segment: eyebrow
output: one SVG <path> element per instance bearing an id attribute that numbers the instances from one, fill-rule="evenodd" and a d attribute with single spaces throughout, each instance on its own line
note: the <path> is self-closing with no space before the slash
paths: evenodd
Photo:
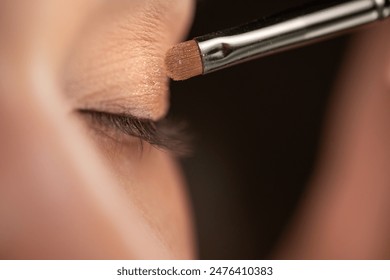
<path id="1" fill-rule="evenodd" d="M 156 122 L 149 119 L 138 118 L 129 114 L 116 114 L 92 110 L 81 109 L 77 111 L 82 114 L 90 116 L 92 120 L 97 122 L 105 127 L 115 129 L 126 135 L 136 137 L 158 148 L 170 151 L 179 156 L 186 156 L 191 153 L 189 137 L 187 133 L 187 125 L 183 122 L 176 122 L 168 119 L 164 119 Z"/>

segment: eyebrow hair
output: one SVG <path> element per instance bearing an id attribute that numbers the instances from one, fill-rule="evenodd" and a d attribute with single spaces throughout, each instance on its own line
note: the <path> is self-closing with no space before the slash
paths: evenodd
<path id="1" fill-rule="evenodd" d="M 77 111 L 82 114 L 90 116 L 93 120 L 106 127 L 112 128 L 130 136 L 136 137 L 156 147 L 173 152 L 176 156 L 188 156 L 192 151 L 189 144 L 190 140 L 187 131 L 187 125 L 183 122 L 175 122 L 171 120 L 164 119 L 157 122 L 147 119 L 138 118 L 128 114 L 116 114 L 86 109 L 82 109 Z"/>

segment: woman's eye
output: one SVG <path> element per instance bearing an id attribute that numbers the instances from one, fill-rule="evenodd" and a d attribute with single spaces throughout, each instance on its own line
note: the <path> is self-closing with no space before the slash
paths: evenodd
<path id="1" fill-rule="evenodd" d="M 184 156 L 191 152 L 188 143 L 188 138 L 185 132 L 185 125 L 182 123 L 176 123 L 165 120 L 156 122 L 146 119 L 140 119 L 133 116 L 103 112 L 91 110 L 79 110 L 78 112 L 87 119 L 88 124 L 98 133 L 113 140 L 119 144 L 134 144 L 136 139 L 142 150 L 144 142 L 160 149 L 169 151 L 179 156 Z"/>

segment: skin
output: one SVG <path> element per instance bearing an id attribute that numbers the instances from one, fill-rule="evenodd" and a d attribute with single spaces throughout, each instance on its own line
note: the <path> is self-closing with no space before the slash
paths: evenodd
<path id="1" fill-rule="evenodd" d="M 83 1 L 48 1 L 42 0 L 27 8 L 23 1 L 0 1 L 2 23 L 1 35 L 3 39 L 0 52 L 1 77 L 0 128 L 3 135 L 0 146 L 2 157 L 0 165 L 0 218 L 1 222 L 0 245 L 0 258 L 99 259 L 191 258 L 195 256 L 191 214 L 184 181 L 173 157 L 168 153 L 146 144 L 141 154 L 139 141 L 122 135 L 115 140 L 101 136 L 74 111 L 86 108 L 119 113 L 124 111 L 135 116 L 155 120 L 162 118 L 167 112 L 168 87 L 162 64 L 166 50 L 181 39 L 188 27 L 192 16 L 193 2 L 180 0 L 160 1 Z M 16 22 L 17 32 L 6 29 Z M 100 24 L 111 21 L 109 25 Z M 88 48 L 90 56 L 85 53 Z"/>
<path id="2" fill-rule="evenodd" d="M 169 47 L 182 39 L 191 21 L 194 3 L 190 0 L 121 0 L 111 1 L 41 0 L 37 1 L 1 0 L 0 8 L 0 132 L 0 258 L 13 259 L 152 259 L 196 257 L 190 208 L 182 175 L 172 155 L 145 143 L 141 151 L 138 140 L 111 131 L 111 137 L 104 137 L 84 118 L 75 112 L 79 109 L 91 109 L 105 112 L 130 114 L 137 117 L 159 121 L 168 111 L 168 86 L 163 67 L 164 54 Z M 388 35 L 389 22 L 363 31 L 353 45 L 329 114 L 321 160 L 301 207 L 275 254 L 275 258 L 385 258 L 389 256 L 390 221 L 387 217 L 390 178 L 389 131 L 390 40 Z"/>
<path id="3" fill-rule="evenodd" d="M 192 1 L 150 1 L 137 0 L 129 1 L 120 0 L 115 3 L 108 3 L 102 11 L 90 19 L 84 30 L 83 36 L 79 40 L 67 69 L 67 92 L 69 97 L 77 107 L 86 108 L 97 108 L 104 111 L 129 113 L 137 117 L 158 120 L 165 116 L 169 107 L 168 82 L 164 67 L 164 59 L 166 51 L 176 42 L 180 41 L 185 34 L 192 19 Z"/>

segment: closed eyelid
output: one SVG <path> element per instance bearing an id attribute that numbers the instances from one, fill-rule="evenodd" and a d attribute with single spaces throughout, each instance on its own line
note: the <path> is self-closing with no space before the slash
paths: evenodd
<path id="1" fill-rule="evenodd" d="M 147 119 L 140 119 L 130 115 L 118 114 L 114 114 L 90 110 L 79 110 L 78 112 L 88 118 L 92 124 L 97 124 L 98 127 L 103 127 L 104 131 L 111 128 L 120 132 L 126 135 L 136 137 L 156 147 L 166 150 L 168 150 L 179 156 L 185 156 L 191 153 L 188 135 L 186 132 L 186 127 L 182 122 L 180 123 L 172 122 L 167 120 L 163 120 L 159 122 L 154 122 Z"/>
<path id="2" fill-rule="evenodd" d="M 163 118 L 167 113 L 169 106 L 169 82 L 164 69 L 164 60 L 165 52 L 182 36 L 191 17 L 189 11 L 184 11 L 184 15 L 177 17 L 184 6 L 192 2 L 187 0 L 168 0 L 164 1 L 148 0 L 137 0 L 133 1 L 121 1 L 123 8 L 110 8 L 110 11 L 97 16 L 81 40 L 79 45 L 69 60 L 69 64 L 66 70 L 65 88 L 68 96 L 75 108 L 97 109 L 114 113 L 128 113 L 140 118 L 156 120 Z"/>

